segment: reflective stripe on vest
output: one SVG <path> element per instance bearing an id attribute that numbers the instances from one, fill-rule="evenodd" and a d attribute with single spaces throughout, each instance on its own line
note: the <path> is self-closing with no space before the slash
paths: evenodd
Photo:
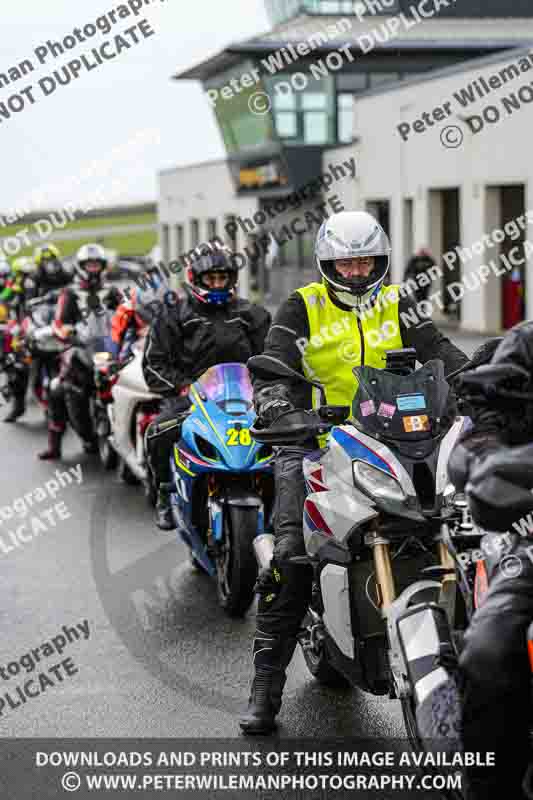
<path id="1" fill-rule="evenodd" d="M 358 319 L 354 312 L 339 308 L 330 300 L 325 284 L 313 283 L 297 290 L 305 301 L 309 324 L 309 339 L 299 339 L 296 344 L 302 355 L 302 365 L 305 376 L 318 381 L 324 385 L 328 404 L 351 406 L 358 383 L 352 371 L 355 366 L 366 365 L 378 368 L 385 368 L 386 351 L 399 349 L 403 347 L 399 323 L 398 305 L 399 301 L 399 286 L 393 285 L 381 288 L 375 305 Z M 319 407 L 319 392 L 313 388 L 313 407 Z"/>

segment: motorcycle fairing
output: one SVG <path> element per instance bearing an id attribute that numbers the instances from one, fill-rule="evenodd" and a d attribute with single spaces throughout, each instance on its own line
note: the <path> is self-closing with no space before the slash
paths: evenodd
<path id="1" fill-rule="evenodd" d="M 205 537 L 197 527 L 198 522 L 194 517 L 194 500 L 196 488 L 205 493 L 205 502 L 212 540 L 220 542 L 224 536 L 225 497 L 211 497 L 206 484 L 197 483 L 199 478 L 215 474 L 246 475 L 261 471 L 271 471 L 272 452 L 265 456 L 260 444 L 251 439 L 249 431 L 256 417 L 252 402 L 252 389 L 245 365 L 230 363 L 210 368 L 191 388 L 189 398 L 192 404 L 190 410 L 181 427 L 181 439 L 174 446 L 170 461 L 175 491 L 172 496 L 172 506 L 179 533 L 194 553 L 195 557 L 211 575 L 216 575 L 216 568 L 207 551 Z M 258 535 L 264 531 L 264 511 L 261 501 L 238 494 L 237 499 L 245 505 L 253 502 L 258 508 Z M 233 490 L 238 492 L 237 484 Z"/>
<path id="2" fill-rule="evenodd" d="M 356 489 L 351 496 L 344 491 L 327 490 L 323 492 L 309 494 L 304 503 L 303 528 L 305 545 L 308 555 L 315 556 L 323 545 L 332 538 L 345 546 L 348 535 L 357 527 L 378 516 L 376 509 Z"/>
<path id="3" fill-rule="evenodd" d="M 321 570 L 320 581 L 324 610 L 323 618 L 329 634 L 343 654 L 350 659 L 354 659 L 354 641 L 352 627 L 350 605 L 350 593 L 349 574 L 347 569 L 339 565 L 329 563 Z"/>
<path id="4" fill-rule="evenodd" d="M 262 456 L 260 444 L 251 439 L 249 431 L 256 417 L 252 402 L 252 388 L 246 367 L 242 364 L 228 363 L 210 368 L 191 388 L 190 399 L 193 404 L 191 411 L 182 426 L 182 441 L 179 446 L 190 462 L 188 469 L 194 474 L 208 471 L 245 472 L 262 470 L 269 465 L 273 455 Z"/>

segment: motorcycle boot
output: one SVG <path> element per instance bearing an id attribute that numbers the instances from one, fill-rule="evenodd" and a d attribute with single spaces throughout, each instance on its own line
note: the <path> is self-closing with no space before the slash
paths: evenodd
<path id="1" fill-rule="evenodd" d="M 4 418 L 4 422 L 10 423 L 14 422 L 26 412 L 26 394 L 29 381 L 29 370 L 27 366 L 17 363 L 8 378 L 8 384 L 11 394 L 13 400 L 13 404 L 10 413 Z"/>
<path id="2" fill-rule="evenodd" d="M 170 495 L 172 487 L 172 483 L 163 483 L 159 485 L 156 507 L 156 524 L 158 528 L 164 531 L 174 530 L 176 526 L 175 523 L 171 507 Z"/>
<path id="3" fill-rule="evenodd" d="M 9 414 L 4 418 L 4 422 L 8 423 L 12 423 L 14 422 L 25 413 L 26 409 L 25 398 L 25 394 L 21 395 L 14 395 L 12 408 Z"/>
<path id="4" fill-rule="evenodd" d="M 41 460 L 57 460 L 61 459 L 61 447 L 64 431 L 49 430 L 48 435 L 48 449 L 38 454 L 38 458 Z"/>
<path id="5" fill-rule="evenodd" d="M 250 696 L 246 713 L 239 722 L 241 728 L 244 733 L 250 735 L 263 735 L 268 734 L 275 730 L 277 726 L 275 718 L 280 711 L 283 691 L 286 680 L 286 670 L 293 656 L 297 641 L 294 636 L 276 636 L 256 630 L 253 648 L 253 659 L 255 670 L 255 674 L 252 682 Z"/>

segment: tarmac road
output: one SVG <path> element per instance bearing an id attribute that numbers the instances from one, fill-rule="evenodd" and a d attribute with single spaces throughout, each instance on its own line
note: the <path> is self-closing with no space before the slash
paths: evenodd
<path id="1" fill-rule="evenodd" d="M 34 404 L 16 425 L 0 425 L 3 457 L 2 483 L 0 491 L 0 583 L 2 587 L 0 665 L 0 693 L 0 729 L 3 737 L 239 737 L 237 719 L 247 697 L 251 668 L 250 650 L 255 617 L 252 612 L 243 620 L 229 620 L 218 607 L 214 582 L 191 569 L 185 547 L 171 534 L 158 533 L 141 488 L 122 484 L 115 473 L 104 473 L 95 457 L 85 456 L 74 434 L 68 434 L 62 464 L 39 462 L 35 454 L 45 446 L 46 436 L 43 414 Z M 299 650 L 290 667 L 280 723 L 279 737 L 334 738 L 352 737 L 390 739 L 405 736 L 398 702 L 356 691 L 324 689 L 311 679 Z M 66 658 L 72 659 L 69 668 L 78 672 L 57 678 L 34 698 L 17 704 L 16 686 Z M 59 636 L 65 639 L 63 653 L 43 656 L 41 645 Z M 41 661 L 23 659 L 24 667 L 10 665 L 37 648 Z M 89 634 L 66 632 L 61 629 L 87 625 Z M 480 339 L 458 340 L 470 353 Z M 11 703 L 4 698 L 11 691 Z"/>

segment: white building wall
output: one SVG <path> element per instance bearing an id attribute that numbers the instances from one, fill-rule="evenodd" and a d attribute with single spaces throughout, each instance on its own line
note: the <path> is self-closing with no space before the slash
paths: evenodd
<path id="1" fill-rule="evenodd" d="M 322 156 L 322 168 L 323 174 L 329 170 L 331 164 L 335 167 L 342 166 L 344 161 L 349 161 L 354 157 L 356 165 L 356 173 L 355 180 L 351 178 L 346 167 L 346 177 L 335 180 L 326 194 L 331 197 L 336 195 L 346 210 L 355 210 L 358 198 L 358 176 L 359 162 L 357 150 L 354 145 L 344 145 L 342 146 L 325 150 Z"/>
<path id="2" fill-rule="evenodd" d="M 404 246 L 403 199 L 411 196 L 414 201 L 414 248 L 431 245 L 435 257 L 440 259 L 439 232 L 435 223 L 438 199 L 430 190 L 460 187 L 461 229 L 462 246 L 471 246 L 497 225 L 498 211 L 492 187 L 524 183 L 527 209 L 533 202 L 533 159 L 531 155 L 531 131 L 533 127 L 533 102 L 524 102 L 519 110 L 510 115 L 503 109 L 502 98 L 526 85 L 530 87 L 533 101 L 533 68 L 463 110 L 452 95 L 482 75 L 486 80 L 510 64 L 515 64 L 527 54 L 509 51 L 498 59 L 482 59 L 472 62 L 461 71 L 440 71 L 435 77 L 379 94 L 364 96 L 356 99 L 355 134 L 360 140 L 357 149 L 358 174 L 357 203 L 363 208 L 368 200 L 387 199 L 391 202 L 391 236 L 402 257 L 394 260 L 393 279 L 398 279 L 408 256 Z M 462 305 L 462 328 L 491 332 L 500 327 L 498 278 L 491 275 L 488 282 L 475 292 L 466 293 Z M 406 142 L 402 140 L 396 127 L 403 121 L 412 123 L 424 114 L 447 102 L 451 103 L 449 117 L 428 127 L 424 133 L 412 133 Z M 470 131 L 463 118 L 472 114 L 480 114 L 487 105 L 497 106 L 501 112 L 501 120 L 476 134 Z M 442 146 L 441 130 L 448 125 L 458 126 L 464 137 L 463 143 L 454 149 Z M 474 270 L 498 253 L 498 247 L 487 247 L 483 253 L 462 266 L 463 274 Z M 533 272 L 528 270 L 526 310 L 533 316 Z"/>
<path id="3" fill-rule="evenodd" d="M 199 224 L 200 242 L 205 241 L 209 238 L 208 221 L 214 218 L 217 222 L 217 235 L 229 242 L 229 238 L 225 230 L 228 216 L 252 217 L 258 209 L 258 201 L 256 197 L 240 197 L 236 195 L 233 181 L 226 161 L 215 161 L 163 171 L 159 175 L 159 221 L 164 258 L 168 260 L 177 259 L 193 247 L 191 228 L 191 221 L 198 220 Z M 246 298 L 249 294 L 247 269 L 243 269 L 239 278 L 241 295 Z M 177 225 L 183 225 L 184 245 L 182 254 L 178 252 Z M 244 231 L 239 227 L 237 231 L 237 250 L 242 251 L 246 242 Z M 165 254 L 165 229 L 169 232 L 169 249 Z"/>

